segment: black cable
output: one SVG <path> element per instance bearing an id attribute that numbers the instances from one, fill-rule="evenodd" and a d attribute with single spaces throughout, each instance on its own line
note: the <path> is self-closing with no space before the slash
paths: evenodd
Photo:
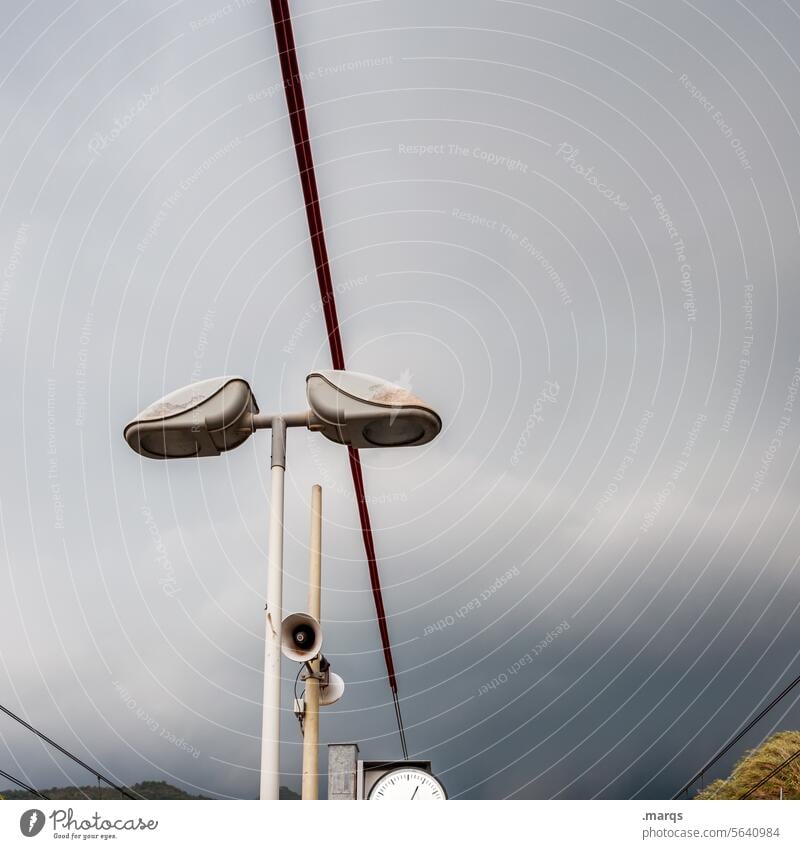
<path id="1" fill-rule="evenodd" d="M 0 775 L 23 789 L 39 798 L 46 800 L 50 799 L 45 795 L 31 786 L 0 769 Z"/>
<path id="2" fill-rule="evenodd" d="M 400 737 L 404 760 L 408 760 L 408 752 L 403 721 L 401 713 L 397 690 L 392 690 L 395 710 Z"/>
<path id="3" fill-rule="evenodd" d="M 302 670 L 305 668 L 305 664 L 301 664 L 298 669 L 297 675 L 296 675 L 293 687 L 295 703 L 299 705 L 300 698 L 298 698 L 297 687 Z M 302 714 L 297 716 L 301 731 L 301 735 L 304 735 L 304 714 Z M 304 690 L 300 697 L 304 696 L 305 690 Z"/>
<path id="4" fill-rule="evenodd" d="M 778 766 L 774 768 L 771 772 L 744 794 L 737 798 L 741 799 L 746 799 L 754 792 L 794 760 L 800 756 L 800 750 L 799 750 L 785 760 Z"/>
<path id="5" fill-rule="evenodd" d="M 298 671 L 294 681 L 294 695 L 295 701 L 299 701 L 297 689 L 297 686 L 304 666 L 301 664 L 298 669 Z"/>
<path id="6" fill-rule="evenodd" d="M 104 775 L 93 768 L 38 730 L 4 706 L 0 703 L 0 710 L 19 723 L 75 762 L 109 785 L 128 798 L 135 800 L 137 797 L 133 795 L 124 788 L 109 779 Z"/>
<path id="7" fill-rule="evenodd" d="M 800 674 L 761 711 L 726 743 L 703 768 L 696 773 L 671 799 L 675 800 L 685 792 L 688 794 L 689 788 L 712 766 L 722 757 L 749 731 L 770 711 L 800 682 Z"/>

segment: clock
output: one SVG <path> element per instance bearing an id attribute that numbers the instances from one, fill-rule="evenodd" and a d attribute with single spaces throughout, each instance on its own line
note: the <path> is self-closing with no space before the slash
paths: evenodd
<path id="1" fill-rule="evenodd" d="M 447 795 L 444 787 L 439 780 L 430 773 L 420 768 L 407 766 L 401 766 L 385 773 L 374 783 L 369 794 L 369 800 L 447 800 Z"/>

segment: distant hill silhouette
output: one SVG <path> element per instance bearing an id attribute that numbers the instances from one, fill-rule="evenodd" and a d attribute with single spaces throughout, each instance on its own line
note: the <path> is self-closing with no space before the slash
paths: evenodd
<path id="1" fill-rule="evenodd" d="M 748 752 L 740 759 L 727 779 L 719 779 L 710 784 L 694 798 L 701 799 L 737 799 L 746 793 L 789 757 L 800 750 L 800 731 L 785 731 L 774 734 L 761 746 Z M 779 799 L 782 791 L 784 799 L 800 800 L 800 757 L 789 764 L 752 794 L 749 799 Z"/>
<path id="2" fill-rule="evenodd" d="M 98 791 L 97 785 L 88 785 L 80 787 L 67 787 L 37 788 L 51 800 L 67 801 L 91 799 L 110 800 L 121 800 L 126 798 L 112 788 L 102 785 Z M 163 781 L 144 781 L 126 788 L 145 799 L 160 800 L 199 800 L 209 798 L 199 795 L 191 795 L 178 788 Z M 0 797 L 9 800 L 25 800 L 38 798 L 25 790 L 2 790 Z M 299 800 L 299 796 L 288 788 L 280 786 L 280 798 L 284 800 Z"/>

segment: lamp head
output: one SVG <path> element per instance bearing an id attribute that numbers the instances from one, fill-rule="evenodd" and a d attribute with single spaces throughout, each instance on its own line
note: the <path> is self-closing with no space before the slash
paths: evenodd
<path id="1" fill-rule="evenodd" d="M 421 445 L 431 441 L 440 432 L 442 425 L 439 415 L 427 404 L 403 388 L 376 377 L 355 372 L 327 370 L 313 372 L 307 376 L 307 395 L 309 406 L 318 423 L 312 426 L 332 441 L 358 448 L 387 447 Z"/>
<path id="2" fill-rule="evenodd" d="M 133 450 L 146 457 L 164 459 L 187 457 L 213 456 L 236 447 L 247 439 L 252 431 L 250 424 L 251 416 L 258 413 L 258 406 L 247 382 L 240 377 L 218 377 L 192 384 L 169 394 L 142 411 L 124 430 L 125 439 Z"/>

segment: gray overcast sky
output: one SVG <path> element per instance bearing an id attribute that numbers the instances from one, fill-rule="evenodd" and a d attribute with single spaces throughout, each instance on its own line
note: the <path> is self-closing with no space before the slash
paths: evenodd
<path id="1" fill-rule="evenodd" d="M 760 703 L 798 671 L 799 358 L 798 239 L 800 5 L 794 0 L 475 2 L 298 2 L 292 8 L 348 366 L 402 383 L 440 409 L 445 431 L 426 449 L 366 452 L 363 460 L 410 750 L 431 761 L 453 797 L 668 797 Z M 145 461 L 126 447 L 121 429 L 138 410 L 170 389 L 221 373 L 246 376 L 264 411 L 300 408 L 308 370 L 330 366 L 271 22 L 264 2 L 74 2 L 54 7 L 34 0 L 8 8 L 0 35 L 0 352 L 3 390 L 0 495 L 0 694 L 2 702 L 122 782 L 163 777 L 194 793 L 245 798 L 257 795 L 268 494 L 268 441 L 262 434 L 220 459 L 169 463 Z M 299 431 L 289 437 L 285 609 L 304 608 L 310 486 L 324 484 L 325 650 L 347 682 L 346 697 L 323 715 L 322 742 L 357 740 L 369 760 L 400 756 L 345 451 Z M 0 722 L 0 766 L 42 787 L 88 779 L 9 720 Z M 297 789 L 300 753 L 285 664 L 284 783 Z M 752 746 L 773 728 L 799 727 L 800 707 L 788 699 L 744 742 Z"/>

